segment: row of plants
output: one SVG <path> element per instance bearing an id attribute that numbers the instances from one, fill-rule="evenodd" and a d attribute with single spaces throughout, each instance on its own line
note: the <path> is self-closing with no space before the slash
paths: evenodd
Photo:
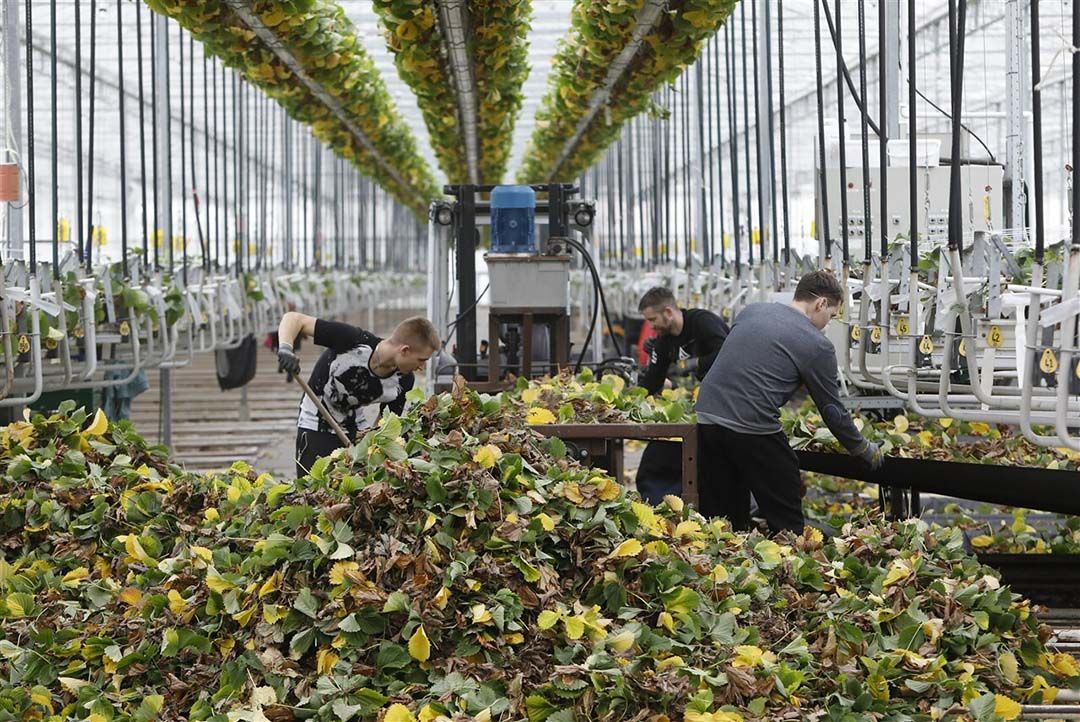
<path id="1" fill-rule="evenodd" d="M 531 3 L 527 0 L 470 0 L 466 4 L 469 26 L 467 54 L 471 61 L 477 96 L 476 116 L 479 183 L 498 184 L 505 174 L 514 124 L 523 99 L 522 86 L 529 72 L 527 37 L 531 16 Z M 397 0 L 375 0 L 374 6 L 385 28 L 387 45 L 394 56 L 399 75 L 415 93 L 439 163 L 452 184 L 468 181 L 464 135 L 446 47 L 447 40 L 439 28 L 437 3 L 432 0 L 403 3 Z"/>
<path id="2" fill-rule="evenodd" d="M 522 415 L 530 424 L 569 423 L 694 423 L 693 394 L 685 389 L 667 389 L 658 397 L 650 396 L 642 387 L 628 387 L 624 379 L 618 375 L 607 374 L 598 379 L 592 370 L 587 368 L 575 375 L 567 368 L 557 376 L 531 380 L 519 377 L 513 387 L 500 395 L 504 404 Z"/>
<path id="3" fill-rule="evenodd" d="M 320 99 L 316 98 L 278 57 L 220 0 L 145 0 L 153 10 L 176 20 L 211 52 L 284 107 L 295 120 L 308 124 L 316 137 L 392 193 L 404 205 L 426 218 L 428 200 L 440 196 L 439 189 L 417 150 L 415 139 L 401 118 L 370 56 L 365 52 L 341 6 L 332 0 L 258 0 L 249 7 L 295 57 L 302 69 L 336 99 L 390 167 L 405 181 L 399 184 Z"/>
<path id="4" fill-rule="evenodd" d="M 918 522 L 865 525 L 827 540 L 813 529 L 775 539 L 733 532 L 720 520 L 707 521 L 672 496 L 654 508 L 629 495 L 610 477 L 569 460 L 562 442 L 541 438 L 498 396 L 479 395 L 462 386 L 414 404 L 402 418 L 389 415 L 356 445 L 322 460 L 303 479 L 277 480 L 241 464 L 216 477 L 185 474 L 123 422 L 115 426 L 68 406 L 52 418 L 38 415 L 0 431 L 0 619 L 0 719 L 287 721 L 299 719 L 407 721 L 667 719 L 689 722 L 794 719 L 1014 720 L 1025 703 L 1051 703 L 1061 689 L 1080 686 L 1077 659 L 1046 647 L 1050 633 L 1030 607 L 966 552 L 960 530 L 932 529 Z"/>
<path id="5" fill-rule="evenodd" d="M 568 157 L 556 168 L 561 151 L 587 113 L 593 97 L 604 85 L 610 66 L 633 37 L 643 0 L 629 0 L 605 3 L 576 0 L 571 17 L 571 28 L 555 55 L 547 92 L 537 113 L 536 125 L 518 178 L 519 182 L 545 182 L 553 175 L 563 178 L 576 178 L 597 161 L 604 149 L 618 138 L 625 123 L 642 112 L 665 113 L 652 100 L 653 93 L 666 83 L 671 83 L 698 58 L 705 42 L 712 36 L 735 8 L 736 0 L 675 0 L 669 3 L 633 58 L 604 105 L 595 116 Z"/>

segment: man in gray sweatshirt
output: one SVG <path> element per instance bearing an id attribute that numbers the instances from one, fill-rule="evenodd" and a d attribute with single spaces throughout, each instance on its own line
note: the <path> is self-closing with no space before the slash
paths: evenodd
<path id="1" fill-rule="evenodd" d="M 830 430 L 851 454 L 859 457 L 876 470 L 884 459 L 878 446 L 863 438 L 839 399 L 835 348 L 822 331 L 839 310 L 843 292 L 836 278 L 828 271 L 815 271 L 800 279 L 792 304 L 762 303 L 749 305 L 740 312 L 700 388 L 696 409 L 699 425 L 699 446 L 701 453 L 700 511 L 706 516 L 726 516 L 737 530 L 750 528 L 750 496 L 752 492 L 773 533 L 787 529 L 800 534 L 804 527 L 799 466 L 779 423 L 779 409 L 805 384 Z"/>

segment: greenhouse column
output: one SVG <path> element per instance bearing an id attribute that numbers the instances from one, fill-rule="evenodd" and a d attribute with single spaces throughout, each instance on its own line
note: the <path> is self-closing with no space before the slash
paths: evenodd
<path id="1" fill-rule="evenodd" d="M 168 149 L 171 130 L 171 116 L 168 69 L 169 55 L 169 41 L 167 19 L 163 16 L 155 14 L 153 18 L 153 31 L 156 36 L 152 71 L 155 75 L 157 102 L 159 110 L 156 121 L 157 125 L 158 156 L 163 159 L 168 157 Z M 172 372 L 167 363 L 161 366 L 159 387 L 160 399 L 160 443 L 171 448 L 172 444 Z M 165 173 L 157 187 L 157 204 L 161 211 L 160 223 L 165 244 L 172 244 L 172 186 L 171 173 Z"/>
<path id="2" fill-rule="evenodd" d="M 17 146 L 22 137 L 21 106 L 19 15 L 19 0 L 4 0 L 3 11 L 3 44 L 5 51 L 4 65 L 5 79 L 9 102 L 6 110 L 5 137 L 14 139 L 12 143 Z M 9 240 L 9 252 L 11 260 L 23 260 L 23 214 L 20 209 L 6 214 L 7 224 L 7 236 Z"/>

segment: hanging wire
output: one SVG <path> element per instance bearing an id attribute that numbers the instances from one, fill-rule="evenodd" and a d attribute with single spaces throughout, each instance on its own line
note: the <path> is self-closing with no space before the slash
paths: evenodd
<path id="1" fill-rule="evenodd" d="M 147 194 L 146 145 L 145 120 L 145 86 L 143 60 L 142 3 L 136 3 L 136 26 L 138 77 L 140 158 L 140 170 L 142 211 L 141 215 L 142 227 L 142 253 L 141 262 L 143 269 L 147 265 L 149 257 L 148 205 Z"/>
<path id="2" fill-rule="evenodd" d="M 682 94 L 680 105 L 682 109 L 681 118 L 682 144 L 682 173 L 683 189 L 682 196 L 683 202 L 684 256 L 687 270 L 692 267 L 692 240 L 691 236 L 692 204 L 692 193 L 690 185 L 690 128 L 689 79 L 686 73 L 682 73 Z"/>
<path id="3" fill-rule="evenodd" d="M 155 241 L 153 245 L 153 266 L 155 271 L 160 271 L 160 244 L 158 240 L 160 232 L 162 239 L 168 235 L 161 227 L 159 212 L 159 169 L 158 146 L 158 118 L 157 95 L 157 73 L 153 71 L 157 66 L 157 57 L 156 34 L 151 21 L 150 37 L 151 79 L 151 100 L 152 150 L 154 229 Z"/>
<path id="4" fill-rule="evenodd" d="M 867 103 L 861 104 L 860 115 L 860 130 L 862 173 L 863 207 L 863 240 L 865 261 L 869 263 L 872 258 L 872 229 L 870 187 L 869 146 L 868 115 Z M 860 58 L 866 59 L 865 0 L 858 0 L 857 8 L 858 24 L 858 38 Z M 859 72 L 860 94 L 865 99 L 867 95 L 866 63 L 864 59 L 859 65 Z"/>
<path id="5" fill-rule="evenodd" d="M 769 235 L 772 242 L 773 258 L 774 264 L 778 264 L 780 259 L 779 235 L 778 231 L 777 210 L 776 176 L 775 167 L 776 162 L 775 125 L 773 95 L 772 42 L 771 21 L 771 13 L 767 11 L 765 15 L 765 53 L 766 75 L 766 97 L 769 139 L 769 157 L 768 180 L 770 191 L 770 217 Z M 779 276 L 778 271 L 773 282 L 778 284 Z M 778 4 L 781 9 L 783 4 Z"/>
<path id="6" fill-rule="evenodd" d="M 782 212 L 783 234 L 783 262 L 786 266 L 790 264 L 790 248 L 789 203 L 787 182 L 788 178 L 787 157 L 786 124 L 785 61 L 784 28 L 783 0 L 777 0 L 777 23 L 778 35 L 777 39 L 778 61 L 780 160 L 780 192 Z M 880 2 L 881 8 L 885 6 L 885 2 Z"/>
<path id="7" fill-rule="evenodd" d="M 737 85 L 737 77 L 734 65 L 734 28 L 732 24 L 728 24 L 728 32 L 725 36 L 725 64 L 727 68 L 728 82 L 728 104 L 732 189 L 734 254 L 735 272 L 737 277 L 741 276 L 741 250 L 742 240 L 740 232 L 742 219 L 740 212 L 738 180 L 739 176 L 738 145 L 738 127 L 736 101 Z"/>
<path id="8" fill-rule="evenodd" d="M 203 111 L 203 140 L 204 162 L 204 204 L 207 221 L 203 254 L 203 267 L 208 274 L 211 268 L 210 249 L 210 237 L 212 228 L 210 216 L 211 200 L 210 155 L 211 140 L 210 135 L 209 110 L 210 102 L 208 76 L 208 54 L 204 45 L 202 51 Z"/>
<path id="9" fill-rule="evenodd" d="M 1072 55 L 1072 166 L 1073 181 L 1072 185 L 1070 222 L 1071 226 L 1071 242 L 1074 247 L 1080 244 L 1080 225 L 1077 221 L 1076 214 L 1080 212 L 1080 182 L 1077 182 L 1076 174 L 1080 172 L 1080 101 L 1080 54 L 1074 51 Z M 1080 13 L 1074 0 L 1072 8 L 1072 44 L 1074 48 L 1080 47 Z"/>
<path id="10" fill-rule="evenodd" d="M 706 116 L 703 122 L 707 128 L 707 140 L 708 154 L 702 154 L 702 162 L 708 165 L 708 217 L 712 219 L 716 215 L 714 166 L 712 160 L 712 155 L 714 151 L 713 130 L 713 89 L 712 74 L 716 71 L 713 50 L 716 39 L 715 35 L 708 41 L 703 55 L 705 64 Z M 711 265 L 715 246 L 715 224 L 710 224 L 710 229 L 712 233 L 708 236 L 704 258 L 706 267 Z"/>
<path id="11" fill-rule="evenodd" d="M 222 221 L 223 209 L 221 199 L 221 189 L 219 160 L 220 150 L 223 142 L 219 131 L 218 78 L 218 62 L 215 57 L 211 62 L 211 88 L 212 106 L 211 115 L 213 119 L 212 126 L 213 148 L 213 180 L 214 222 L 215 228 L 214 241 L 213 267 L 215 271 L 219 270 L 221 244 L 222 240 Z M 207 194 L 211 193 L 208 186 Z"/>
<path id="12" fill-rule="evenodd" d="M 89 134 L 88 153 L 86 213 L 87 224 L 85 242 L 85 252 L 83 256 L 88 274 L 92 272 L 94 223 L 93 209 L 95 169 L 95 149 L 96 89 L 97 20 L 97 0 L 91 0 L 90 37 L 90 65 L 88 127 Z M 29 49 L 29 31 L 28 33 L 28 51 Z"/>
<path id="13" fill-rule="evenodd" d="M 32 0 L 26 0 L 25 5 L 27 105 L 27 174 L 29 226 L 28 230 L 29 240 L 29 260 L 31 276 L 36 273 L 36 201 L 35 180 L 34 117 L 33 64 L 32 58 L 33 48 L 33 38 L 32 27 L 33 19 Z"/>
<path id="14" fill-rule="evenodd" d="M 124 56 L 123 52 L 124 38 L 122 18 L 122 12 L 123 0 L 117 0 L 117 9 L 118 77 L 120 152 L 120 173 L 121 229 L 120 227 L 122 257 L 121 262 L 122 274 L 125 279 L 129 278 L 128 260 L 127 173 L 126 160 L 127 156 L 126 145 L 126 116 L 124 82 Z"/>
<path id="15" fill-rule="evenodd" d="M 832 244 L 830 230 L 830 215 L 828 199 L 827 171 L 826 166 L 827 162 L 824 119 L 823 59 L 821 46 L 820 19 L 820 5 L 818 0 L 813 0 L 814 14 L 814 28 L 816 71 L 816 87 L 818 130 L 818 178 L 821 200 L 820 228 L 816 229 L 824 247 L 824 257 L 827 263 L 832 259 Z"/>
<path id="16" fill-rule="evenodd" d="M 879 196 L 880 210 L 879 223 L 881 235 L 881 256 L 883 264 L 889 253 L 889 226 L 888 203 L 888 157 L 887 148 L 888 138 L 883 129 L 879 134 Z M 888 95 L 886 91 L 887 79 L 887 69 L 889 61 L 887 43 L 887 4 L 878 0 L 878 41 L 879 49 L 878 66 L 879 112 L 882 128 L 886 127 L 887 119 Z M 866 243 L 870 245 L 870 235 L 868 230 Z"/>
<path id="17" fill-rule="evenodd" d="M 751 144 L 750 123 L 748 100 L 750 93 L 748 81 L 746 60 L 747 52 L 746 4 L 742 4 L 740 8 L 741 16 L 741 42 L 742 58 L 740 63 L 742 72 L 743 90 L 743 119 L 745 132 L 744 157 L 746 171 L 745 178 L 747 233 L 747 262 L 749 267 L 753 267 L 753 247 L 754 243 L 753 226 L 753 204 L 751 184 L 752 167 L 750 161 L 750 148 Z"/>
<path id="18" fill-rule="evenodd" d="M 966 0 L 949 0 L 950 48 L 950 73 L 952 92 L 952 118 L 949 203 L 949 249 L 962 251 L 963 245 L 962 239 L 963 229 L 961 187 L 960 128 L 962 109 L 963 79 L 966 14 Z"/>
<path id="19" fill-rule="evenodd" d="M 189 96 L 188 101 L 190 116 L 190 136 L 191 191 L 193 203 L 193 208 L 200 253 L 204 270 L 207 268 L 208 245 L 203 231 L 201 212 L 201 205 L 198 192 L 196 152 L 195 105 L 195 83 L 194 79 L 195 57 L 193 36 L 188 35 L 188 53 L 190 62 L 188 70 L 189 75 L 188 92 Z"/>
<path id="20" fill-rule="evenodd" d="M 839 82 L 843 66 L 841 0 L 836 0 L 836 11 L 835 24 L 837 37 L 836 42 L 838 114 L 841 221 L 842 251 L 843 264 L 847 266 L 849 262 L 849 239 L 850 235 L 848 203 L 848 188 L 846 150 L 846 144 L 847 136 L 845 126 L 845 100 L 843 84 Z M 828 0 L 822 0 L 823 4 Z"/>
<path id="21" fill-rule="evenodd" d="M 767 236 L 768 227 L 766 222 L 764 196 L 764 186 L 765 180 L 761 171 L 761 149 L 759 143 L 755 141 L 755 160 L 757 164 L 756 181 L 759 236 L 759 245 L 758 254 L 759 262 L 764 263 L 765 257 L 765 249 L 769 240 Z M 752 64 L 754 96 L 754 128 L 759 137 L 762 124 L 760 104 L 757 100 L 761 97 L 759 86 L 757 3 L 751 2 L 752 54 L 753 60 Z M 751 144 L 748 134 L 747 143 L 747 149 Z"/>
<path id="22" fill-rule="evenodd" d="M 182 278 L 186 287 L 188 280 L 187 245 L 187 202 L 186 151 L 186 111 L 184 75 L 185 60 L 183 30 L 178 23 L 177 28 L 177 34 L 179 42 L 179 74 L 180 122 L 180 149 L 181 191 L 180 195 L 181 205 L 181 241 L 182 263 Z M 174 258 L 170 257 L 170 266 Z M 170 248 L 175 244 L 170 243 Z"/>
<path id="23" fill-rule="evenodd" d="M 57 0 L 50 0 L 51 88 L 51 164 L 52 196 L 51 200 L 52 212 L 52 262 L 54 279 L 60 279 L 59 246 L 60 225 L 59 208 L 58 147 L 58 109 L 57 46 Z"/>
<path id="24" fill-rule="evenodd" d="M 712 39 L 714 81 L 713 82 L 716 100 L 716 165 L 717 189 L 719 216 L 719 248 L 721 269 L 726 269 L 726 257 L 725 242 L 726 228 L 724 207 L 725 203 L 723 179 L 724 175 L 723 164 L 724 160 L 722 149 L 722 115 L 721 111 L 722 97 L 720 90 L 720 58 L 719 37 L 716 33 Z"/>
<path id="25" fill-rule="evenodd" d="M 74 9 L 75 41 L 75 85 L 76 89 L 75 106 L 76 146 L 76 193 L 77 197 L 76 212 L 75 249 L 81 266 L 83 258 L 84 200 L 83 131 L 82 116 L 82 32 L 81 5 L 80 1 L 76 0 Z"/>
<path id="26" fill-rule="evenodd" d="M 1034 259 L 1036 263 L 1042 264 L 1044 260 L 1045 246 L 1043 153 L 1042 126 L 1040 33 L 1039 0 L 1031 0 L 1030 7 L 1031 42 L 1032 100 L 1033 167 L 1035 231 L 1035 242 Z"/>
<path id="27" fill-rule="evenodd" d="M 916 283 L 919 263 L 918 246 L 918 204 L 917 181 L 917 99 L 916 17 L 915 0 L 908 0 L 908 63 L 909 167 L 908 180 L 910 228 L 909 233 L 911 283 Z"/>

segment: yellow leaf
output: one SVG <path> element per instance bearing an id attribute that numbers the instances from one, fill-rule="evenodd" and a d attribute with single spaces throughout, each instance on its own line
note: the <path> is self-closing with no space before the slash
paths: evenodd
<path id="1" fill-rule="evenodd" d="M 641 553 L 643 549 L 641 542 L 636 539 L 628 539 L 620 544 L 612 553 L 612 556 L 617 558 L 626 557 L 634 557 Z"/>
<path id="2" fill-rule="evenodd" d="M 920 442 L 922 446 L 926 447 L 930 446 L 934 437 L 933 432 L 926 430 L 920 432 L 916 435 Z"/>
<path id="3" fill-rule="evenodd" d="M 765 652 L 760 647 L 749 645 L 739 645 L 735 647 L 736 656 L 731 665 L 735 667 L 747 667 L 751 668 L 761 665 L 765 658 Z"/>
<path id="4" fill-rule="evenodd" d="M 554 531 L 556 526 L 555 522 L 548 514 L 541 512 L 536 517 L 540 522 L 543 529 L 548 532 Z"/>
<path id="5" fill-rule="evenodd" d="M 36 704 L 45 708 L 51 713 L 53 712 L 52 697 L 49 691 L 42 687 L 36 687 L 32 689 L 30 697 L 32 703 Z"/>
<path id="6" fill-rule="evenodd" d="M 603 477 L 597 477 L 592 480 L 599 488 L 597 494 L 602 501 L 611 501 L 618 497 L 620 488 L 611 478 Z"/>
<path id="7" fill-rule="evenodd" d="M 565 497 L 576 504 L 582 504 L 584 501 L 584 497 L 577 482 L 569 482 L 564 485 L 563 492 Z"/>
<path id="8" fill-rule="evenodd" d="M 220 576 L 212 566 L 206 575 L 206 584 L 213 592 L 224 593 L 235 588 L 234 584 Z"/>
<path id="9" fill-rule="evenodd" d="M 204 562 L 209 563 L 212 561 L 212 554 L 211 550 L 205 547 L 197 546 L 190 547 L 192 553 L 198 558 Z"/>
<path id="10" fill-rule="evenodd" d="M 671 633 L 675 633 L 675 624 L 673 616 L 668 612 L 660 612 L 658 619 L 659 623 Z"/>
<path id="11" fill-rule="evenodd" d="M 180 615 L 187 607 L 187 602 L 181 594 L 176 589 L 170 589 L 167 595 L 168 602 L 170 610 L 174 615 Z"/>
<path id="12" fill-rule="evenodd" d="M 317 672 L 321 675 L 326 675 L 331 673 L 334 667 L 340 658 L 332 649 L 321 649 L 317 654 Z"/>
<path id="13" fill-rule="evenodd" d="M 567 638 L 573 640 L 579 639 L 583 636 L 585 629 L 585 621 L 579 616 L 567 616 L 562 619 L 565 629 Z"/>
<path id="14" fill-rule="evenodd" d="M 1021 712 L 1021 705 L 1017 702 L 1006 696 L 995 693 L 995 713 L 1007 721 L 1014 720 L 1018 718 Z"/>
<path id="15" fill-rule="evenodd" d="M 142 599 L 142 593 L 139 589 L 132 587 L 128 587 L 122 591 L 118 598 L 122 602 L 131 606 L 138 606 Z"/>
<path id="16" fill-rule="evenodd" d="M 347 574 L 351 572 L 358 573 L 360 569 L 359 564 L 354 561 L 339 561 L 334 564 L 331 569 L 329 575 L 331 584 L 336 585 L 344 584 Z"/>
<path id="17" fill-rule="evenodd" d="M 979 535 L 972 538 L 971 541 L 972 546 L 979 548 L 989 548 L 993 543 L 993 538 L 987 535 Z"/>
<path id="18" fill-rule="evenodd" d="M 608 638 L 608 646 L 618 653 L 623 653 L 627 651 L 633 646 L 636 641 L 636 637 L 631 630 L 624 630 Z"/>
<path id="19" fill-rule="evenodd" d="M 953 422 L 952 418 L 945 417 L 938 420 L 938 422 L 941 426 L 943 428 L 947 429 L 951 426 Z"/>
<path id="20" fill-rule="evenodd" d="M 97 713 L 91 713 L 88 718 L 88 722 L 109 722 L 107 718 L 103 714 Z"/>
<path id="21" fill-rule="evenodd" d="M 685 667 L 685 662 L 680 656 L 672 656 L 661 661 L 656 665 L 656 669 L 659 670 L 665 669 L 671 667 Z"/>
<path id="22" fill-rule="evenodd" d="M 688 520 L 679 523 L 676 527 L 673 535 L 677 538 L 692 538 L 700 536 L 702 532 L 701 526 L 697 521 Z"/>
<path id="23" fill-rule="evenodd" d="M 729 573 L 723 565 L 718 563 L 712 570 L 709 575 L 712 580 L 717 583 L 724 583 L 728 581 L 729 577 Z"/>
<path id="24" fill-rule="evenodd" d="M 531 407 L 528 412 L 526 422 L 531 425 L 552 424 L 556 422 L 556 418 L 550 410 L 540 407 Z"/>
<path id="25" fill-rule="evenodd" d="M 901 414 L 896 416 L 893 421 L 895 431 L 898 433 L 905 433 L 909 428 L 909 420 L 905 415 Z"/>
<path id="26" fill-rule="evenodd" d="M 206 521 L 211 522 L 215 522 L 219 520 L 220 516 L 218 510 L 215 508 L 209 508 L 204 511 L 204 517 Z"/>
<path id="27" fill-rule="evenodd" d="M 264 604 L 262 615 L 265 622 L 269 624 L 273 624 L 287 616 L 287 611 L 277 605 L 272 605 Z"/>
<path id="28" fill-rule="evenodd" d="M 77 587 L 79 583 L 90 577 L 89 572 L 86 567 L 81 566 L 64 575 L 61 581 L 64 586 L 73 587 Z"/>
<path id="29" fill-rule="evenodd" d="M 471 606 L 471 613 L 474 623 L 483 624 L 487 624 L 492 622 L 492 613 L 487 608 L 483 603 Z"/>
<path id="30" fill-rule="evenodd" d="M 430 658 L 431 646 L 423 626 L 421 624 L 410 638 L 408 644 L 408 650 L 411 657 L 421 662 L 425 662 Z"/>
<path id="31" fill-rule="evenodd" d="M 527 388 L 522 391 L 521 398 L 526 405 L 531 405 L 538 399 L 541 393 L 541 390 L 537 388 Z"/>
<path id="32" fill-rule="evenodd" d="M 980 436 L 987 436 L 990 432 L 990 427 L 987 423 L 979 422 L 971 422 L 970 429 L 973 434 Z"/>
<path id="33" fill-rule="evenodd" d="M 888 572 L 882 584 L 883 588 L 891 586 L 906 579 L 911 575 L 911 568 L 901 560 L 896 560 L 891 564 Z"/>
<path id="34" fill-rule="evenodd" d="M 419 718 L 419 722 L 432 722 L 438 718 L 440 714 L 432 705 L 428 704 L 420 709 Z"/>
<path id="35" fill-rule="evenodd" d="M 677 513 L 682 513 L 684 506 L 684 502 L 680 497 L 673 495 L 665 495 L 663 499 L 667 506 Z"/>
<path id="36" fill-rule="evenodd" d="M 429 512 L 424 524 L 423 531 L 428 531 L 434 526 L 437 521 L 437 517 L 433 514 Z"/>
<path id="37" fill-rule="evenodd" d="M 387 709 L 383 718 L 382 722 L 417 722 L 416 718 L 408 708 L 404 705 L 396 702 Z"/>
<path id="38" fill-rule="evenodd" d="M 155 565 L 156 563 L 143 548 L 136 535 L 130 534 L 125 537 L 125 549 L 130 556 L 140 562 L 149 565 Z"/>
<path id="39" fill-rule="evenodd" d="M 83 432 L 87 435 L 92 436 L 102 436 L 108 429 L 108 419 L 102 409 L 98 408 L 93 419 L 91 425 Z"/>
<path id="40" fill-rule="evenodd" d="M 232 618 L 242 627 L 246 627 L 250 621 L 256 609 L 255 604 L 247 609 L 232 615 Z"/>
<path id="41" fill-rule="evenodd" d="M 478 464 L 481 468 L 488 469 L 492 468 L 502 455 L 501 450 L 496 446 L 492 444 L 487 444 L 476 451 L 473 457 L 473 461 Z"/>
<path id="42" fill-rule="evenodd" d="M 258 593 L 260 599 L 279 590 L 281 585 L 282 577 L 281 571 L 277 569 L 260 587 Z"/>
<path id="43" fill-rule="evenodd" d="M 442 610 L 446 607 L 451 595 L 451 590 L 447 587 L 443 586 L 432 600 L 436 607 Z"/>

